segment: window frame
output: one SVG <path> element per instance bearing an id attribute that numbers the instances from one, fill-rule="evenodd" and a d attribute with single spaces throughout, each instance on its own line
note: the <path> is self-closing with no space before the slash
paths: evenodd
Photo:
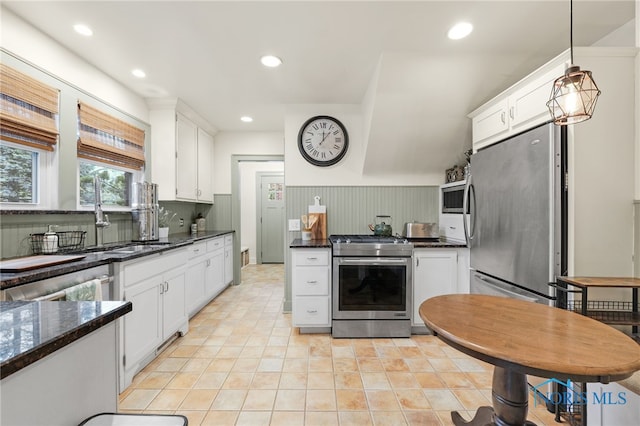
<path id="1" fill-rule="evenodd" d="M 131 182 L 139 182 L 143 181 L 145 176 L 144 169 L 140 170 L 135 170 L 93 160 L 77 157 L 76 182 L 76 206 L 79 211 L 94 211 L 96 205 L 87 206 L 81 205 L 80 190 L 80 166 L 82 162 L 101 167 L 120 171 L 132 174 Z M 102 210 L 106 212 L 130 212 L 132 208 L 130 203 L 127 207 L 102 204 Z"/>
<path id="2" fill-rule="evenodd" d="M 37 153 L 38 157 L 36 168 L 37 179 L 36 188 L 36 203 L 0 202 L 0 210 L 53 210 L 56 206 L 56 202 L 58 198 L 58 150 L 50 151 L 40 149 L 0 139 L 0 144 L 14 148 Z"/>

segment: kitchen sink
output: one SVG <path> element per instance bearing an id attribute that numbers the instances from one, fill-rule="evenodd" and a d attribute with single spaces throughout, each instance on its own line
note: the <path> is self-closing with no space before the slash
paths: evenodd
<path id="1" fill-rule="evenodd" d="M 103 253 L 110 254 L 133 254 L 145 251 L 151 251 L 160 248 L 166 248 L 166 245 L 158 244 L 139 244 L 137 245 L 133 245 L 112 249 L 104 251 Z"/>

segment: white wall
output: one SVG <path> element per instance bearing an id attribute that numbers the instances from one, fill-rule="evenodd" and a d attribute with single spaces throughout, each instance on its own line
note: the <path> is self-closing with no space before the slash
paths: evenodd
<path id="1" fill-rule="evenodd" d="M 231 194 L 231 155 L 284 155 L 284 149 L 283 134 L 280 132 L 220 132 L 215 136 L 214 151 L 214 194 Z"/>
<path id="2" fill-rule="evenodd" d="M 389 186 L 400 185 L 415 186 L 430 185 L 442 183 L 443 176 L 438 176 L 435 182 L 433 176 L 425 175 L 366 175 L 361 171 L 366 148 L 364 138 L 367 133 L 365 127 L 367 121 L 362 105 L 349 104 L 345 105 L 329 104 L 314 104 L 312 105 L 289 105 L 285 112 L 285 186 Z M 317 115 L 330 115 L 341 121 L 346 128 L 349 138 L 349 146 L 346 155 L 338 164 L 327 167 L 320 167 L 309 164 L 300 154 L 298 146 L 298 133 L 302 125 L 310 118 Z M 391 141 L 389 147 L 390 152 L 395 149 Z"/>
<path id="3" fill-rule="evenodd" d="M 24 21 L 2 6 L 0 10 L 1 21 L 0 30 L 0 43 L 2 47 L 35 65 L 93 95 L 120 110 L 148 124 L 148 109 L 143 98 L 128 89 L 65 48 Z"/>
<path id="4" fill-rule="evenodd" d="M 256 202 L 257 196 L 256 175 L 257 172 L 284 172 L 284 162 L 243 162 L 239 162 L 241 197 L 241 227 L 242 231 L 241 236 L 241 246 L 249 248 L 250 263 L 256 263 L 257 253 L 256 249 L 257 239 L 257 219 L 258 215 Z"/>

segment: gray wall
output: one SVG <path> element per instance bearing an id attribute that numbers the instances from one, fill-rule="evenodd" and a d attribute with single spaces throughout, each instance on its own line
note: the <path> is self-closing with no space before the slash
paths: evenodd
<path id="1" fill-rule="evenodd" d="M 367 225 L 374 222 L 376 214 L 391 215 L 394 234 L 401 233 L 403 224 L 410 221 L 431 222 L 438 222 L 438 186 L 421 187 L 354 186 L 346 187 L 291 187 L 286 187 L 286 219 L 298 219 L 308 211 L 308 206 L 314 204 L 314 196 L 319 195 L 321 199 L 320 204 L 327 206 L 327 234 L 372 234 Z M 289 245 L 293 239 L 300 238 L 300 232 L 290 232 L 286 231 L 285 266 L 286 275 L 284 295 L 284 311 L 291 311 L 291 279 L 289 271 L 290 259 L 290 252 Z"/>

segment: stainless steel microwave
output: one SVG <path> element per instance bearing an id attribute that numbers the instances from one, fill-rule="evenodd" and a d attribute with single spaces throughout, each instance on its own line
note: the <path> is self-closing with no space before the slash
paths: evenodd
<path id="1" fill-rule="evenodd" d="M 441 194 L 441 213 L 446 214 L 463 214 L 464 198 L 464 192 L 466 181 L 458 181 L 446 184 L 440 186 Z"/>

